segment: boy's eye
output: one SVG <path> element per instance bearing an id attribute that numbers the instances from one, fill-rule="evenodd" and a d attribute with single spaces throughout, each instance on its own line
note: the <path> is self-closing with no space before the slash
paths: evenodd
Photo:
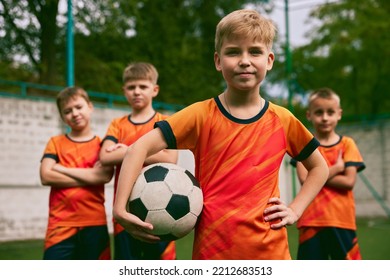
<path id="1" fill-rule="evenodd" d="M 263 53 L 261 49 L 253 49 L 249 51 L 251 52 L 250 53 L 253 55 L 261 55 Z"/>
<path id="2" fill-rule="evenodd" d="M 230 49 L 232 50 L 228 50 L 224 53 L 229 56 L 236 55 L 240 52 L 237 50 L 236 50 Z"/>

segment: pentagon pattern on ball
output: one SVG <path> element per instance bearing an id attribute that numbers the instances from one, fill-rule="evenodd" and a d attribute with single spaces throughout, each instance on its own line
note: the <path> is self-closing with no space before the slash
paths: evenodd
<path id="1" fill-rule="evenodd" d="M 175 164 L 163 163 L 158 163 L 143 168 L 134 185 L 127 207 L 127 211 L 137 216 L 142 220 L 151 223 L 154 227 L 152 233 L 159 236 L 163 240 L 174 240 L 182 237 L 189 233 L 194 227 L 203 207 L 203 195 L 197 180 L 189 171 Z"/>
<path id="2" fill-rule="evenodd" d="M 166 168 L 158 165 L 159 166 L 155 166 L 145 171 L 144 175 L 146 180 L 146 182 L 154 182 L 163 181 L 168 173 L 169 171 L 170 170 Z"/>

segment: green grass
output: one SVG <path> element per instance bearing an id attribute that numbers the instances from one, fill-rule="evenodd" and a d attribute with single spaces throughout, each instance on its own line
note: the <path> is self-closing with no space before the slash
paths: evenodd
<path id="1" fill-rule="evenodd" d="M 364 260 L 390 260 L 390 243 L 388 239 L 390 235 L 390 219 L 358 219 L 358 228 L 357 232 L 362 255 Z M 24 241 L 0 242 L 0 260 L 38 260 L 42 259 L 43 245 L 43 240 L 28 240 Z M 177 258 L 180 260 L 187 260 L 191 258 L 193 234 L 192 231 L 189 235 L 177 241 Z M 288 227 L 290 248 L 293 259 L 296 259 L 298 233 L 294 225 L 290 227 Z"/>
<path id="2" fill-rule="evenodd" d="M 361 218 L 357 220 L 357 232 L 358 242 L 361 250 L 362 258 L 365 260 L 390 260 L 390 243 L 388 239 L 390 235 L 390 220 L 385 218 L 369 219 L 363 219 Z M 289 237 L 289 241 L 291 254 L 293 259 L 296 259 L 297 254 L 298 242 L 298 232 L 294 225 L 294 227 L 288 227 Z"/>

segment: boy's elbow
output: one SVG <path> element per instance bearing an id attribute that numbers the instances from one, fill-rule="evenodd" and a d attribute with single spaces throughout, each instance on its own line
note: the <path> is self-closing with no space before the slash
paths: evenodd
<path id="1" fill-rule="evenodd" d="M 350 190 L 352 190 L 354 188 L 356 181 L 355 179 L 349 179 L 351 180 L 347 180 L 345 184 L 345 187 Z"/>
<path id="2" fill-rule="evenodd" d="M 104 184 L 105 184 L 109 183 L 112 179 L 113 175 L 111 174 L 112 175 L 108 175 L 103 178 L 103 180 Z"/>
<path id="3" fill-rule="evenodd" d="M 109 168 L 109 170 L 103 173 L 103 182 L 104 184 L 108 183 L 112 180 L 114 173 L 114 168 Z M 106 170 L 108 169 L 107 167 Z"/>
<path id="4" fill-rule="evenodd" d="M 52 185 L 52 181 L 51 183 L 50 181 L 43 178 L 41 178 L 41 185 L 44 186 L 51 186 Z"/>
<path id="5" fill-rule="evenodd" d="M 40 177 L 41 185 L 45 186 L 49 186 L 50 184 L 50 183 L 46 175 L 41 171 L 40 173 Z"/>
<path id="6" fill-rule="evenodd" d="M 99 159 L 100 163 L 104 166 L 108 166 L 109 164 L 108 158 L 107 158 L 105 154 L 101 153 L 100 152 Z"/>
<path id="7" fill-rule="evenodd" d="M 168 162 L 173 164 L 177 164 L 178 160 L 178 156 L 172 156 L 174 157 L 170 157 L 170 160 L 169 158 Z"/>

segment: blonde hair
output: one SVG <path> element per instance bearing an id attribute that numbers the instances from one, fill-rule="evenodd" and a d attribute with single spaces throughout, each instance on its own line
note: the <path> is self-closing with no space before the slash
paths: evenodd
<path id="1" fill-rule="evenodd" d="M 157 84 L 158 77 L 158 73 L 156 69 L 152 64 L 144 62 L 136 62 L 128 65 L 123 72 L 123 83 L 125 83 L 129 81 L 146 79 L 147 80 L 151 81 L 153 84 Z"/>
<path id="2" fill-rule="evenodd" d="M 87 92 L 82 88 L 77 86 L 72 86 L 74 87 L 68 87 L 59 92 L 57 96 L 56 101 L 57 108 L 62 118 L 62 110 L 65 105 L 72 99 L 78 96 L 81 97 L 86 100 L 86 101 L 89 105 L 91 102 Z"/>
<path id="3" fill-rule="evenodd" d="M 237 10 L 225 16 L 218 24 L 216 28 L 215 43 L 215 50 L 218 54 L 220 51 L 224 40 L 239 37 L 249 37 L 260 41 L 265 44 L 269 50 L 272 48 L 273 41 L 276 33 L 276 28 L 273 22 L 259 14 L 257 11 L 249 9 L 243 9 L 241 10 Z"/>
<path id="4" fill-rule="evenodd" d="M 314 100 L 318 98 L 329 99 L 335 99 L 340 107 L 340 99 L 339 95 L 332 90 L 333 89 L 328 88 L 324 87 L 326 88 L 321 88 L 314 91 L 309 95 L 309 100 L 308 98 L 309 106 L 310 106 Z"/>

